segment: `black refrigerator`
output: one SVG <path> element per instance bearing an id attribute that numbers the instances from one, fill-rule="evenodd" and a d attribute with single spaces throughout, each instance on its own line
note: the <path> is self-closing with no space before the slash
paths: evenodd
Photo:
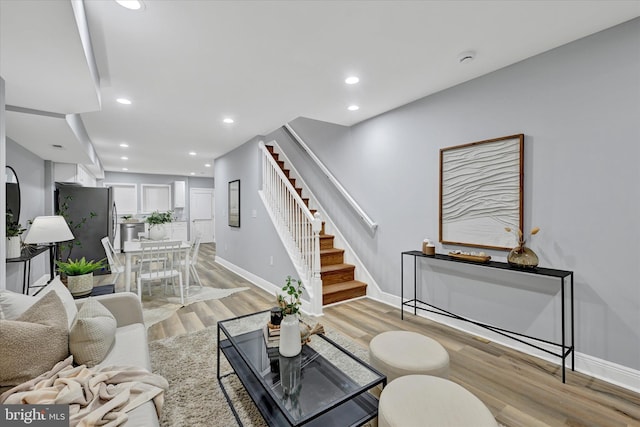
<path id="1" fill-rule="evenodd" d="M 64 216 L 70 226 L 71 230 L 75 237 L 74 245 L 64 244 L 59 248 L 59 256 L 65 259 L 69 258 L 76 259 L 84 257 L 88 260 L 101 260 L 107 256 L 101 241 L 106 235 L 113 244 L 116 233 L 117 212 L 113 197 L 113 190 L 109 188 L 87 187 L 56 183 L 55 198 L 55 214 Z M 94 274 L 101 274 L 97 270 Z"/>

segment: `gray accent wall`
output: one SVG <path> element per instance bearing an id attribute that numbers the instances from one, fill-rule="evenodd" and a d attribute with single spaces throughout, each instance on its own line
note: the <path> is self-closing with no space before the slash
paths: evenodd
<path id="1" fill-rule="evenodd" d="M 282 286 L 287 276 L 297 277 L 296 271 L 285 250 L 258 194 L 261 183 L 261 166 L 257 142 L 265 138 L 256 137 L 238 148 L 215 160 L 215 171 L 216 193 L 215 216 L 216 256 L 260 277 L 270 283 Z M 228 182 L 240 179 L 240 201 L 241 215 L 239 228 L 228 226 Z"/>
<path id="2" fill-rule="evenodd" d="M 27 228 L 28 221 L 32 220 L 37 216 L 48 215 L 45 208 L 45 163 L 43 159 L 21 146 L 11 139 L 6 138 L 6 164 L 14 168 L 20 184 L 21 200 L 21 209 L 19 222 L 23 227 Z M 6 288 L 18 292 L 22 292 L 23 263 L 6 263 Z M 45 252 L 32 260 L 31 265 L 31 284 L 44 275 L 48 274 L 49 266 L 48 267 L 49 253 Z"/>
<path id="3" fill-rule="evenodd" d="M 439 149 L 519 133 L 525 134 L 525 167 L 524 214 L 525 232 L 538 225 L 542 231 L 527 243 L 539 255 L 541 266 L 575 271 L 576 350 L 580 353 L 633 369 L 640 370 L 640 254 L 640 166 L 640 19 L 636 19 L 457 86 L 426 97 L 348 128 L 300 117 L 290 124 L 380 228 L 372 235 L 325 178 L 281 129 L 263 137 L 265 142 L 276 139 L 380 286 L 383 293 L 400 296 L 400 252 L 419 249 L 423 238 L 438 239 Z M 427 261 L 418 264 L 418 296 L 462 315 L 554 341 L 560 341 L 560 298 L 558 281 L 443 262 Z M 218 251 L 226 259 L 260 277 L 273 278 L 273 267 L 259 261 L 264 251 L 277 253 L 281 243 L 267 222 L 250 230 L 229 230 L 224 219 L 216 224 Z M 219 184 L 241 176 L 243 180 L 243 228 L 251 209 L 263 210 L 256 193 L 248 195 L 244 180 L 254 183 L 259 170 L 256 139 L 216 160 L 216 179 Z M 486 251 L 496 260 L 506 260 L 506 251 Z M 470 248 L 437 245 L 437 252 Z M 233 255 L 225 256 L 220 247 L 233 247 Z M 404 273 L 412 278 L 413 263 Z M 218 200 L 226 198 L 219 187 Z"/>

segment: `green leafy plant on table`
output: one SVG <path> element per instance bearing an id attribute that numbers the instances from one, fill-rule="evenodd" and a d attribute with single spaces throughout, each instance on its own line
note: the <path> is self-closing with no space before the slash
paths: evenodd
<path id="1" fill-rule="evenodd" d="M 8 212 L 6 214 L 6 237 L 13 237 L 20 236 L 27 229 L 21 227 L 23 226 L 17 222 L 13 220 L 13 214 Z"/>
<path id="2" fill-rule="evenodd" d="M 299 279 L 296 286 L 296 281 L 291 278 L 291 276 L 287 276 L 286 282 L 282 289 L 285 293 L 284 295 L 279 293 L 277 295 L 277 303 L 281 310 L 283 316 L 299 313 L 302 302 L 301 298 L 304 288 L 301 281 Z"/>
<path id="3" fill-rule="evenodd" d="M 173 221 L 173 213 L 170 209 L 169 211 L 162 213 L 158 211 L 155 211 L 150 215 L 146 218 L 146 222 L 151 226 L 163 224 L 168 223 Z"/>
<path id="4" fill-rule="evenodd" d="M 80 259 L 73 260 L 69 258 L 67 262 L 56 260 L 56 264 L 60 272 L 68 276 L 78 276 L 90 273 L 102 269 L 106 267 L 105 263 L 105 259 L 97 261 L 92 260 L 88 261 L 83 257 Z"/>

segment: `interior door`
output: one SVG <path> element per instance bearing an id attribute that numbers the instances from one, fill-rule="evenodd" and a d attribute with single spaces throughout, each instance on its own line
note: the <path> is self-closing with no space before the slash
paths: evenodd
<path id="1" fill-rule="evenodd" d="M 198 235 L 202 236 L 201 243 L 211 243 L 215 241 L 214 234 L 214 190 L 210 188 L 190 188 L 190 234 L 192 241 Z"/>

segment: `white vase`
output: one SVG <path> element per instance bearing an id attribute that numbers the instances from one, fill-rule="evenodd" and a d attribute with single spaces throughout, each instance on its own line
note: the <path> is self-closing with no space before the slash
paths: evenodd
<path id="1" fill-rule="evenodd" d="M 161 240 L 165 238 L 166 236 L 166 232 L 164 224 L 154 224 L 156 225 L 151 225 L 149 229 L 149 238 L 152 240 Z"/>
<path id="2" fill-rule="evenodd" d="M 75 296 L 80 296 L 87 295 L 91 293 L 93 289 L 93 273 L 87 273 L 87 274 L 75 276 L 67 276 L 67 286 L 71 294 Z"/>
<path id="3" fill-rule="evenodd" d="M 301 339 L 298 315 L 285 315 L 280 326 L 280 334 L 279 351 L 282 356 L 291 357 L 298 355 L 301 351 Z"/>
<path id="4" fill-rule="evenodd" d="M 21 241 L 20 236 L 12 236 L 6 238 L 6 258 L 17 258 L 21 256 Z"/>

